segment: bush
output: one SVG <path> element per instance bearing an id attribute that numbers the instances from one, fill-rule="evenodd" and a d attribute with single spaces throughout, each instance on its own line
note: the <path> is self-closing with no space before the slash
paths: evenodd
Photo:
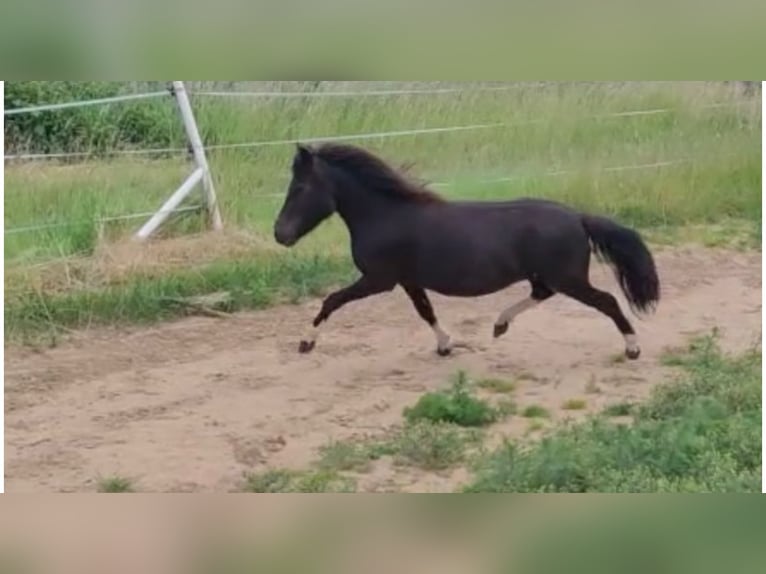
<path id="1" fill-rule="evenodd" d="M 7 153 L 39 153 L 90 152 L 98 154 L 114 148 L 183 146 L 183 129 L 171 98 L 121 102 L 109 105 L 97 105 L 6 116 L 4 139 Z M 124 82 L 26 81 L 8 81 L 5 86 L 5 110 L 30 106 L 111 97 L 128 91 Z M 151 90 L 162 89 L 152 85 Z"/>

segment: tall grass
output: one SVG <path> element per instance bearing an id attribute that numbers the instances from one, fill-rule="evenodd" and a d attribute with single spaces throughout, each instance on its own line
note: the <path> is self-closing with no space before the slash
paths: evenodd
<path id="1" fill-rule="evenodd" d="M 359 142 L 394 162 L 415 162 L 417 173 L 428 179 L 454 181 L 444 193 L 453 197 L 503 198 L 524 195 L 543 195 L 615 215 L 634 225 L 675 224 L 715 220 L 725 216 L 757 219 L 760 208 L 760 117 L 758 104 L 722 87 L 654 84 L 525 86 L 510 91 L 355 98 L 262 99 L 197 97 L 194 102 L 204 139 L 209 145 L 498 122 L 506 122 L 508 127 L 465 132 L 408 136 Z M 182 159 L 143 160 L 134 158 L 70 165 L 35 164 L 8 165 L 6 175 L 6 227 L 35 223 L 78 221 L 155 209 L 190 171 Z M 266 230 L 273 218 L 289 176 L 291 144 L 245 149 L 210 150 L 210 161 L 227 225 Z M 5 256 L 11 258 L 31 252 L 56 256 L 88 248 L 80 226 L 73 226 L 39 232 L 8 235 Z M 688 164 L 633 171 L 601 172 L 600 167 L 642 164 L 685 158 L 697 160 Z M 671 113 L 628 117 L 596 117 L 618 111 L 671 108 Z M 491 186 L 476 181 L 511 175 L 520 177 Z M 141 222 L 111 224 L 126 232 Z M 545 173 L 569 169 L 576 173 L 554 176 Z M 716 103 L 728 103 L 730 107 L 708 108 Z M 168 144 L 184 147 L 174 136 Z M 174 114 L 172 107 L 164 105 L 165 114 Z"/>
<path id="2" fill-rule="evenodd" d="M 522 84 L 506 91 L 380 97 L 271 99 L 192 97 L 202 133 L 207 145 L 315 137 L 483 123 L 504 122 L 503 128 L 358 141 L 394 163 L 415 163 L 414 173 L 428 180 L 451 183 L 438 189 L 449 197 L 485 199 L 530 196 L 548 197 L 619 218 L 624 223 L 646 229 L 665 229 L 730 221 L 743 222 L 754 240 L 760 233 L 760 103 L 727 86 L 710 83 L 566 83 L 558 84 Z M 184 158 L 141 159 L 121 158 L 80 163 L 6 164 L 5 227 L 70 222 L 64 226 L 6 235 L 6 267 L 44 263 L 51 258 L 91 254 L 100 242 L 130 234 L 142 220 L 99 222 L 99 218 L 155 210 L 190 171 Z M 288 180 L 292 144 L 236 149 L 210 149 L 209 157 L 226 227 L 268 236 Z M 346 231 L 335 219 L 320 227 L 298 252 L 308 258 L 345 244 Z M 162 235 L 181 235 L 205 229 L 203 216 L 193 213 L 175 218 Z M 644 164 L 687 158 L 689 163 L 636 170 L 606 171 L 602 168 Z M 278 89 L 350 89 L 347 84 L 287 84 Z M 627 117 L 608 117 L 609 113 L 666 108 L 671 112 Z M 128 105 L 162 105 L 165 114 L 175 114 L 173 107 L 160 102 Z M 511 179 L 487 185 L 485 180 L 513 175 Z M 171 133 L 168 144 L 183 146 Z M 15 284 L 13 292 L 25 291 Z"/>

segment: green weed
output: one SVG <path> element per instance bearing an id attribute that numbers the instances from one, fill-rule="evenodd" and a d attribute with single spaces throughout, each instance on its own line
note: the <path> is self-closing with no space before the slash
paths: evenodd
<path id="1" fill-rule="evenodd" d="M 416 466 L 428 470 L 441 470 L 465 461 L 469 445 L 480 443 L 481 435 L 475 432 L 466 431 L 455 425 L 448 423 L 422 420 L 412 424 L 406 425 L 399 435 L 390 443 L 390 449 L 397 463 Z"/>
<path id="2" fill-rule="evenodd" d="M 603 409 L 602 414 L 606 416 L 611 417 L 628 416 L 632 414 L 634 407 L 633 403 L 623 402 L 609 405 Z"/>
<path id="3" fill-rule="evenodd" d="M 516 389 L 516 385 L 514 382 L 502 379 L 488 378 L 486 379 L 481 379 L 476 382 L 476 386 L 485 390 L 495 393 L 511 393 Z"/>
<path id="4" fill-rule="evenodd" d="M 414 406 L 405 408 L 403 413 L 406 420 L 411 423 L 423 420 L 434 422 L 447 422 L 462 426 L 471 427 L 485 426 L 497 420 L 498 414 L 496 410 L 485 401 L 472 396 L 468 388 L 468 380 L 465 372 L 461 371 L 455 375 L 452 386 L 448 391 L 430 392 L 422 396 Z"/>
<path id="5" fill-rule="evenodd" d="M 562 409 L 567 410 L 582 410 L 586 408 L 587 404 L 586 400 L 580 399 L 569 399 L 562 404 Z"/>
<path id="6" fill-rule="evenodd" d="M 305 471 L 297 471 L 281 469 L 273 469 L 260 473 L 246 473 L 243 490 L 247 492 L 260 493 L 332 493 L 353 492 L 356 487 L 355 482 L 352 478 L 344 476 L 334 471 L 327 470 Z"/>
<path id="7" fill-rule="evenodd" d="M 125 493 L 134 492 L 133 482 L 130 478 L 114 475 L 99 479 L 98 484 L 98 491 L 102 493 Z"/>
<path id="8" fill-rule="evenodd" d="M 332 441 L 320 449 L 320 458 L 318 463 L 318 467 L 323 470 L 342 471 L 351 471 L 364 472 L 368 470 L 372 460 L 379 457 L 376 450 L 367 445 L 355 442 L 348 442 Z"/>
<path id="9" fill-rule="evenodd" d="M 539 405 L 531 405 L 524 408 L 521 414 L 527 418 L 550 418 L 550 412 L 545 408 Z"/>

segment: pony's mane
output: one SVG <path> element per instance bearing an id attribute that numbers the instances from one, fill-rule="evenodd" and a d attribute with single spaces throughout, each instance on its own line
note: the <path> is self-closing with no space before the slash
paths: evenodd
<path id="1" fill-rule="evenodd" d="M 404 174 L 404 170 L 395 169 L 373 154 L 357 146 L 328 143 L 314 148 L 314 154 L 329 164 L 348 172 L 361 182 L 368 183 L 370 188 L 378 192 L 409 201 L 425 203 L 436 203 L 445 201 L 441 196 L 427 188 L 425 184 L 413 180 Z"/>

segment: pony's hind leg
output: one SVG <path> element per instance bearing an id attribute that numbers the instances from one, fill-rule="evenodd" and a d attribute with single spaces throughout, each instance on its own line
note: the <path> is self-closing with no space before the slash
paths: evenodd
<path id="1" fill-rule="evenodd" d="M 640 355 L 640 349 L 634 329 L 623 313 L 615 297 L 609 293 L 594 288 L 587 282 L 583 282 L 560 287 L 559 291 L 585 304 L 598 310 L 612 319 L 624 338 L 626 346 L 625 354 L 628 359 L 637 359 Z"/>
<path id="2" fill-rule="evenodd" d="M 401 285 L 411 300 L 420 317 L 427 322 L 434 332 L 437 342 L 437 353 L 441 356 L 446 356 L 451 353 L 452 347 L 449 335 L 440 328 L 431 303 L 424 289 L 415 286 L 405 285 Z"/>
<path id="3" fill-rule="evenodd" d="M 535 280 L 531 280 L 532 290 L 530 296 L 514 304 L 502 311 L 495 323 L 493 329 L 493 336 L 496 338 L 506 333 L 509 327 L 509 323 L 513 321 L 515 317 L 523 312 L 536 306 L 543 301 L 551 297 L 555 293 L 541 282 Z"/>

